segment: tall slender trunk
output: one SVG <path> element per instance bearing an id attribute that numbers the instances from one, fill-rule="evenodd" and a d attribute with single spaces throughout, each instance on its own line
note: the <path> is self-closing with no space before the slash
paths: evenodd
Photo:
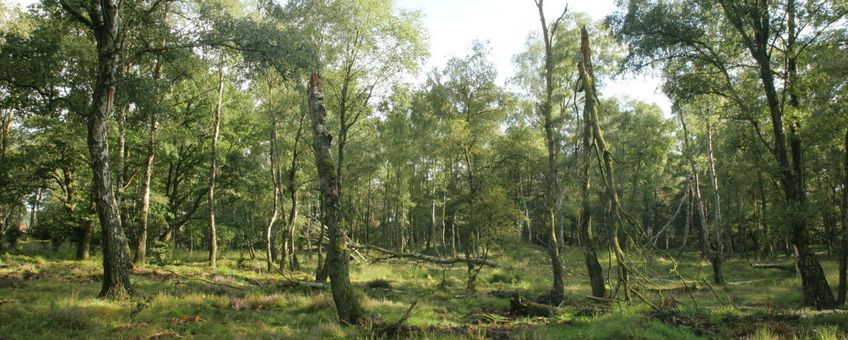
<path id="1" fill-rule="evenodd" d="M 217 263 L 217 233 L 215 221 L 215 198 L 214 193 L 218 164 L 218 142 L 220 134 L 220 128 L 222 112 L 222 104 L 224 89 L 224 81 L 223 62 L 219 67 L 217 97 L 213 120 L 213 128 L 212 143 L 210 157 L 210 162 L 209 181 L 207 195 L 208 215 L 209 219 L 208 224 L 208 241 L 209 255 L 208 259 L 210 267 L 216 267 Z"/>
<path id="2" fill-rule="evenodd" d="M 76 254 L 76 260 L 85 260 L 89 258 L 90 254 L 90 244 L 93 236 L 94 222 L 91 218 L 84 218 L 78 232 L 78 242 Z M 89 195 L 90 201 L 88 209 L 88 213 L 93 215 L 97 213 L 95 197 L 93 192 Z"/>
<path id="3" fill-rule="evenodd" d="M 436 201 L 435 192 L 433 192 L 432 195 L 430 211 L 430 224 L 429 222 L 426 238 L 426 244 L 425 246 L 427 250 L 431 250 L 431 244 L 436 227 L 437 222 L 436 213 Z"/>
<path id="4" fill-rule="evenodd" d="M 331 146 L 331 138 L 325 123 L 325 111 L 323 103 L 323 93 L 321 89 L 321 80 L 318 75 L 313 73 L 310 81 L 309 94 L 309 107 L 311 115 L 314 152 L 319 181 L 319 186 L 323 203 L 322 219 L 327 228 L 329 241 L 328 245 L 327 266 L 333 298 L 340 321 L 350 324 L 358 324 L 362 319 L 364 313 L 361 303 L 350 282 L 349 273 L 349 258 L 345 240 L 347 225 L 341 218 L 341 208 L 339 198 L 339 185 L 335 167 L 330 150 Z"/>
<path id="5" fill-rule="evenodd" d="M 11 127 L 14 111 L 9 109 L 4 110 L 0 107 L 0 162 L 5 162 L 8 149 L 9 149 L 11 131 Z M 0 254 L 5 253 L 5 235 L 9 227 L 8 219 L 11 215 L 11 208 L 4 213 L 5 208 L 3 204 L 0 204 Z"/>
<path id="6" fill-rule="evenodd" d="M 29 229 L 32 230 L 37 227 L 38 223 L 38 213 L 40 208 L 40 204 L 42 199 L 43 189 L 41 188 L 37 188 L 33 201 L 31 205 L 30 216 L 30 220 Z"/>
<path id="7" fill-rule="evenodd" d="M 4 217 L 2 206 L 0 206 L 0 254 L 5 254 L 7 250 L 5 246 L 5 236 L 7 232 L 7 227 L 8 221 L 11 216 L 11 209 Z"/>
<path id="8" fill-rule="evenodd" d="M 590 119 L 583 122 L 591 125 L 592 132 L 594 137 L 595 149 L 599 164 L 603 163 L 602 175 L 610 204 L 610 211 L 613 218 L 611 233 L 611 245 L 616 257 L 619 273 L 619 282 L 623 288 L 625 297 L 628 301 L 630 292 L 628 277 L 630 272 L 626 262 L 626 257 L 619 239 L 620 227 L 622 223 L 622 214 L 615 179 L 612 156 L 607 145 L 601 126 L 597 106 L 593 104 L 587 106 Z M 581 45 L 582 59 L 579 66 L 580 77 L 585 95 L 585 101 L 598 102 L 598 95 L 596 91 L 591 61 L 591 53 L 588 34 L 585 25 L 581 30 Z"/>
<path id="9" fill-rule="evenodd" d="M 14 116 L 14 110 L 10 109 L 0 109 L 0 160 L 5 160 L 8 151 L 11 143 L 11 128 Z"/>
<path id="10" fill-rule="evenodd" d="M 299 146 L 302 136 L 303 125 L 308 109 L 304 108 L 301 113 L 292 152 L 292 157 L 288 173 L 288 191 L 290 195 L 291 204 L 288 216 L 286 228 L 286 235 L 285 242 L 287 242 L 288 258 L 285 255 L 281 261 L 288 261 L 289 268 L 294 270 L 299 268 L 299 262 L 297 258 L 294 239 L 295 225 L 298 214 L 298 186 L 296 181 L 297 177 L 300 150 Z"/>
<path id="11" fill-rule="evenodd" d="M 128 154 L 128 150 L 126 146 L 126 111 L 122 106 L 116 109 L 117 117 L 118 136 L 117 141 L 117 158 L 115 166 L 116 170 L 115 199 L 119 212 L 118 216 L 121 222 L 122 226 L 127 226 L 127 217 L 125 212 L 123 199 L 125 195 L 126 184 L 128 171 L 127 160 Z M 132 235 L 132 229 L 128 232 Z"/>
<path id="12" fill-rule="evenodd" d="M 709 243 L 709 234 L 707 228 L 707 222 L 705 210 L 700 190 L 700 180 L 699 173 L 694 160 L 693 151 L 690 144 L 690 139 L 683 112 L 681 111 L 678 116 L 684 135 L 684 150 L 690 169 L 690 178 L 689 183 L 693 201 L 694 207 L 697 211 L 700 224 L 700 240 L 699 244 L 700 248 L 701 256 L 710 258 Z"/>
<path id="13" fill-rule="evenodd" d="M 680 247 L 681 252 L 685 250 L 689 236 L 690 226 L 692 222 L 693 216 L 692 210 L 693 208 L 693 197 L 691 181 L 687 181 L 687 193 L 690 194 L 686 198 L 686 204 L 687 208 L 686 215 L 686 219 L 684 223 L 684 230 Z"/>
<path id="14" fill-rule="evenodd" d="M 597 257 L 596 248 L 591 229 L 591 207 L 590 203 L 591 173 L 592 153 L 595 148 L 594 124 L 592 114 L 597 110 L 595 96 L 592 90 L 587 87 L 583 89 L 586 93 L 583 115 L 583 130 L 582 161 L 580 174 L 581 178 L 581 208 L 579 224 L 579 229 L 581 241 L 593 296 L 602 298 L 607 294 L 603 275 L 603 269 Z M 583 52 L 582 63 L 587 70 L 591 70 L 591 61 L 587 35 L 580 40 L 586 42 L 580 46 Z M 590 72 L 586 72 L 588 77 L 594 76 Z"/>
<path id="15" fill-rule="evenodd" d="M 129 154 L 129 150 L 126 145 L 126 112 L 124 107 L 117 108 L 118 138 L 117 142 L 118 154 L 116 169 L 117 177 L 115 187 L 115 199 L 118 212 L 118 217 L 123 228 L 128 228 L 129 222 L 128 212 L 123 201 L 127 184 L 129 169 L 128 162 Z M 128 256 L 132 253 L 129 244 L 128 236 L 124 241 L 123 247 L 125 248 L 125 252 Z M 123 73 L 127 68 L 125 65 L 123 68 L 119 68 L 119 72 Z M 132 235 L 132 229 L 128 232 Z"/>
<path id="16" fill-rule="evenodd" d="M 846 293 L 848 293 L 848 277 L 847 273 L 848 265 L 848 129 L 846 129 L 844 140 L 844 165 L 843 184 L 841 208 L 841 221 L 842 229 L 839 265 L 838 302 L 837 300 L 838 305 L 844 305 L 846 301 Z"/>
<path id="17" fill-rule="evenodd" d="M 9 109 L 4 110 L 0 107 L 0 163 L 4 163 L 6 160 L 7 150 L 9 149 L 11 130 L 11 125 L 14 113 L 13 110 Z M 8 221 L 12 211 L 11 206 L 7 211 L 4 206 L 0 201 L 0 254 L 5 253 L 6 250 L 4 241 L 10 223 Z"/>
<path id="18" fill-rule="evenodd" d="M 281 194 L 280 176 L 278 172 L 276 151 L 277 137 L 277 123 L 275 114 L 271 112 L 270 137 L 269 141 L 270 173 L 273 185 L 272 202 L 272 212 L 265 229 L 265 245 L 267 270 L 270 272 L 274 270 L 274 266 L 272 253 L 273 245 L 273 228 L 279 214 L 279 201 Z M 270 91 L 270 83 L 269 85 L 269 93 Z"/>
<path id="19" fill-rule="evenodd" d="M 120 214 L 113 191 L 112 176 L 109 164 L 108 137 L 108 119 L 114 109 L 114 102 L 118 77 L 120 56 L 119 49 L 122 37 L 119 4 L 118 0 L 105 0 L 97 2 L 92 1 L 89 7 L 90 26 L 94 32 L 98 59 L 96 79 L 92 98 L 93 106 L 88 122 L 88 132 L 87 141 L 94 184 L 97 210 L 102 232 L 104 276 L 99 297 L 120 298 L 132 294 L 129 276 L 130 261 L 125 249 L 126 239 L 119 215 Z"/>
<path id="20" fill-rule="evenodd" d="M 712 251 L 712 256 L 711 260 L 714 273 L 714 282 L 717 284 L 723 284 L 723 278 L 721 270 L 721 266 L 724 256 L 723 251 L 722 228 L 720 202 L 720 193 L 719 189 L 718 176 L 715 169 L 715 159 L 713 147 L 712 128 L 708 119 L 707 124 L 708 147 L 707 152 L 709 167 L 709 173 L 713 190 L 714 206 L 713 208 L 715 215 L 713 223 L 715 230 L 715 245 Z"/>
<path id="21" fill-rule="evenodd" d="M 553 280 L 551 291 L 549 297 L 552 304 L 560 304 L 564 299 L 564 293 L 563 270 L 560 255 L 560 244 L 562 240 L 557 238 L 558 232 L 556 217 L 556 204 L 559 196 L 558 181 L 558 174 L 556 160 L 557 145 L 552 114 L 552 106 L 554 86 L 553 81 L 554 66 L 553 51 L 554 39 L 558 25 L 565 15 L 567 7 L 549 30 L 544 14 L 543 0 L 534 0 L 537 6 L 542 29 L 545 51 L 545 76 L 546 91 L 540 107 L 544 122 L 545 145 L 547 149 L 546 190 L 545 194 L 546 204 L 546 218 L 550 218 L 547 224 L 550 229 L 548 243 L 548 254 L 551 261 Z"/>
<path id="22" fill-rule="evenodd" d="M 366 221 L 364 227 L 364 240 L 365 244 L 371 244 L 371 234 L 372 223 L 374 219 L 374 214 L 372 204 L 373 181 L 370 177 L 368 180 L 368 187 L 366 197 Z"/>
<path id="23" fill-rule="evenodd" d="M 773 133 L 775 137 L 775 152 L 781 175 L 781 179 L 787 203 L 792 211 L 806 211 L 808 207 L 801 140 L 797 132 L 797 120 L 789 121 L 788 138 L 784 131 L 784 112 L 779 102 L 771 66 L 771 50 L 768 34 L 768 27 L 754 30 L 757 48 L 752 50 L 760 68 L 760 74 L 764 87 L 769 109 L 772 115 Z M 835 300 L 822 267 L 814 253 L 809 248 L 809 235 L 807 219 L 801 214 L 792 214 L 789 221 L 792 231 L 792 240 L 798 254 L 798 266 L 801 276 L 804 304 L 818 308 L 832 308 L 835 304 Z M 789 107 L 797 111 L 800 105 L 795 86 L 797 79 L 797 52 L 794 46 L 797 35 L 795 20 L 795 0 L 788 0 L 787 5 L 787 27 L 788 35 L 786 51 L 787 56 L 787 89 L 789 93 Z M 789 153 L 786 148 L 788 139 Z"/>
<path id="24" fill-rule="evenodd" d="M 150 205 L 151 186 L 156 145 L 156 140 L 158 127 L 157 114 L 156 110 L 151 110 L 149 118 L 149 132 L 147 150 L 144 166 L 144 171 L 142 183 L 142 204 L 140 214 L 140 220 L 138 233 L 137 246 L 133 262 L 137 266 L 143 267 L 145 263 L 148 233 L 148 220 Z M 153 73 L 153 79 L 156 83 L 162 78 L 162 66 L 161 57 L 157 61 Z"/>

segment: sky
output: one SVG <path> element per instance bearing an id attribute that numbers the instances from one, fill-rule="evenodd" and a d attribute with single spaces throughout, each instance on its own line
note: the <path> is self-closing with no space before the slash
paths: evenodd
<path id="1" fill-rule="evenodd" d="M 499 81 L 502 83 L 515 73 L 511 58 L 523 50 L 527 39 L 530 34 L 540 31 L 540 23 L 537 9 L 533 0 L 398 0 L 400 7 L 421 11 L 424 17 L 422 22 L 428 31 L 431 56 L 426 65 L 425 70 L 435 67 L 443 67 L 451 57 L 462 57 L 468 54 L 473 40 L 488 40 L 492 49 L 491 58 L 497 68 Z M 605 83 L 605 87 L 599 89 L 603 97 L 628 97 L 659 105 L 665 114 L 669 114 L 671 110 L 671 101 L 660 91 L 661 79 L 647 75 L 635 75 L 631 74 L 618 77 Z M 558 17 L 567 3 L 570 12 L 582 12 L 587 14 L 594 20 L 600 20 L 614 11 L 616 7 L 613 0 L 546 0 L 544 4 L 546 16 L 549 22 Z"/>
<path id="2" fill-rule="evenodd" d="M 397 0 L 400 7 L 408 9 L 421 11 L 423 15 L 423 23 L 429 35 L 430 56 L 423 70 L 429 70 L 435 67 L 443 67 L 450 58 L 466 56 L 474 40 L 488 40 L 492 50 L 491 59 L 498 70 L 498 79 L 502 84 L 513 75 L 512 57 L 522 51 L 529 35 L 540 30 L 538 12 L 533 0 Z M 599 89 L 603 97 L 628 97 L 656 104 L 668 115 L 671 109 L 671 101 L 660 91 L 661 79 L 653 76 L 642 74 L 637 75 L 629 74 L 607 81 L 604 87 Z M 546 0 L 545 11 L 549 21 L 558 16 L 567 3 L 569 11 L 586 13 L 594 20 L 600 20 L 615 10 L 614 0 Z M 36 0 L 0 0 L 10 4 L 27 5 Z"/>

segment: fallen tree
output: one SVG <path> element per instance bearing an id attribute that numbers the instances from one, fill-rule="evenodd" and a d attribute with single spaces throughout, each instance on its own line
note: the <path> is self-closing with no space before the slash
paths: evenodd
<path id="1" fill-rule="evenodd" d="M 764 269 L 776 269 L 794 272 L 796 272 L 796 267 L 793 265 L 775 264 L 769 263 L 763 264 L 751 263 L 751 267 L 753 268 Z"/>
<path id="2" fill-rule="evenodd" d="M 464 264 L 469 264 L 479 266 L 483 266 L 498 267 L 498 264 L 485 258 L 467 258 L 463 257 L 443 258 L 418 253 L 400 252 L 387 249 L 371 245 L 364 245 L 350 244 L 350 248 L 358 249 L 373 250 L 388 255 L 388 258 L 402 258 L 411 259 L 428 262 L 441 265 Z"/>
<path id="3" fill-rule="evenodd" d="M 525 299 L 521 296 L 520 292 L 516 290 L 513 294 L 510 303 L 510 311 L 515 315 L 533 317 L 551 317 L 556 315 L 560 312 L 559 308 L 549 305 L 533 302 Z"/>

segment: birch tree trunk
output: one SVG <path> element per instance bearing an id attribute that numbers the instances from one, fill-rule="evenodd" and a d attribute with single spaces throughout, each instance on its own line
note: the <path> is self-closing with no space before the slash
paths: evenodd
<path id="1" fill-rule="evenodd" d="M 78 260 L 85 260 L 89 258 L 90 254 L 90 244 L 93 236 L 94 222 L 91 218 L 84 218 L 79 228 L 78 237 L 79 238 L 77 247 L 76 258 Z M 89 205 L 88 210 L 89 214 L 96 214 L 97 212 L 95 197 L 93 191 L 89 196 Z"/>
<path id="2" fill-rule="evenodd" d="M 713 208 L 715 216 L 713 221 L 715 236 L 715 245 L 712 251 L 712 256 L 711 261 L 714 273 L 714 282 L 717 284 L 723 284 L 723 278 L 721 270 L 721 266 L 724 254 L 723 252 L 722 228 L 720 202 L 720 194 L 717 174 L 715 168 L 715 158 L 713 148 L 712 128 L 708 119 L 707 123 L 708 153 L 709 173 L 713 190 L 714 206 Z"/>
<path id="3" fill-rule="evenodd" d="M 844 189 L 848 187 L 848 129 L 846 129 L 844 140 L 844 160 L 843 189 L 841 207 L 841 223 L 842 227 L 841 244 L 839 264 L 839 277 L 837 305 L 844 305 L 846 301 L 846 295 L 848 292 L 848 273 L 846 273 L 848 268 L 848 190 Z"/>
<path id="4" fill-rule="evenodd" d="M 279 211 L 279 201 L 281 194 L 280 176 L 277 169 L 277 158 L 276 153 L 277 135 L 276 131 L 277 123 L 274 113 L 271 113 L 270 136 L 269 142 L 270 144 L 269 150 L 270 164 L 270 173 L 273 185 L 272 212 L 265 230 L 265 245 L 267 269 L 270 273 L 274 270 L 274 266 L 272 253 L 273 243 L 273 227 L 278 217 Z"/>
<path id="5" fill-rule="evenodd" d="M 142 183 L 142 204 L 140 214 L 140 220 L 138 234 L 137 247 L 133 261 L 136 266 L 143 267 L 145 262 L 147 246 L 148 228 L 148 220 L 150 205 L 151 184 L 153 173 L 153 169 L 156 145 L 156 139 L 158 128 L 158 118 L 155 110 L 150 112 L 149 123 L 149 136 L 144 166 L 144 171 Z M 153 76 L 154 81 L 157 82 L 161 79 L 162 71 L 161 56 L 157 61 L 154 69 Z"/>
<path id="6" fill-rule="evenodd" d="M 93 178 L 97 213 L 101 225 L 103 249 L 103 266 L 104 270 L 102 286 L 99 296 L 105 298 L 122 298 L 133 293 L 129 277 L 130 260 L 125 250 L 126 238 L 121 223 L 120 214 L 114 194 L 109 163 L 108 138 L 108 119 L 114 110 L 114 102 L 118 77 L 120 56 L 119 49 L 122 35 L 119 0 L 106 0 L 98 1 L 92 0 L 87 6 L 89 22 L 85 22 L 94 31 L 98 59 L 96 78 L 92 99 L 93 105 L 88 122 L 87 141 Z"/>
<path id="7" fill-rule="evenodd" d="M 538 9 L 542 30 L 545 49 L 545 76 L 546 91 L 540 108 L 544 124 L 545 141 L 547 150 L 546 192 L 545 191 L 547 223 L 549 228 L 548 252 L 551 262 L 553 278 L 551 291 L 549 296 L 551 304 L 558 305 L 564 300 L 564 293 L 563 270 L 560 255 L 560 241 L 557 237 L 556 206 L 559 193 L 558 186 L 558 169 L 555 161 L 557 146 L 552 116 L 553 84 L 554 63 L 552 50 L 557 27 L 567 11 L 567 6 L 562 14 L 554 23 L 550 29 L 549 28 L 544 15 L 543 0 L 534 0 Z"/>
<path id="8" fill-rule="evenodd" d="M 208 238 L 209 258 L 208 256 L 209 265 L 214 268 L 217 264 L 217 233 L 215 221 L 215 200 L 214 191 L 218 165 L 217 161 L 218 157 L 218 142 L 220 134 L 220 127 L 222 112 L 222 101 L 224 89 L 224 83 L 223 62 L 219 68 L 217 97 L 213 120 L 213 128 L 212 143 L 210 157 L 210 166 L 208 190 L 207 194 L 208 214 L 209 218 L 208 227 Z"/>
<path id="9" fill-rule="evenodd" d="M 591 90 L 586 91 L 583 115 L 583 136 L 581 173 L 581 208 L 579 224 L 579 229 L 581 241 L 593 296 L 598 297 L 605 297 L 606 289 L 603 277 L 603 269 L 598 260 L 591 228 L 591 209 L 589 193 L 591 186 L 591 167 L 592 153 L 595 147 L 592 114 L 597 109 L 594 94 Z M 580 46 L 583 51 L 583 64 L 588 65 L 587 69 L 591 70 L 591 62 L 587 36 L 585 46 Z"/>
<path id="10" fill-rule="evenodd" d="M 622 220 L 619 197 L 617 193 L 612 156 L 606 143 L 601 126 L 597 107 L 594 103 L 587 106 L 590 119 L 583 123 L 590 124 L 594 138 L 595 148 L 599 163 L 603 163 L 602 175 L 610 204 L 610 211 L 613 218 L 611 233 L 611 245 L 615 254 L 619 272 L 619 282 L 622 286 L 627 300 L 629 300 L 630 290 L 628 280 L 629 269 L 626 263 L 626 257 L 619 239 L 619 231 Z M 585 96 L 585 101 L 597 103 L 598 99 L 595 87 L 595 81 L 591 67 L 591 53 L 587 29 L 584 26 L 581 30 L 581 45 L 582 59 L 579 66 L 580 75 Z"/>
<path id="11" fill-rule="evenodd" d="M 364 312 L 359 299 L 350 283 L 349 274 L 349 258 L 345 238 L 347 226 L 341 218 L 341 213 L 338 178 L 331 152 L 331 137 L 325 123 L 325 111 L 323 103 L 324 96 L 321 87 L 321 80 L 318 75 L 313 73 L 311 77 L 309 91 L 309 110 L 311 114 L 313 141 L 313 146 L 318 174 L 320 192 L 323 203 L 322 212 L 322 221 L 326 226 L 329 240 L 326 265 L 333 297 L 338 315 L 341 322 L 351 324 L 357 324 L 362 320 Z"/>

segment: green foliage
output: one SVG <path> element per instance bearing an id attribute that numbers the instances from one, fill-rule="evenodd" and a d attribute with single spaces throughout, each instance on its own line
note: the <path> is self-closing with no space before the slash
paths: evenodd
<path id="1" fill-rule="evenodd" d="M 150 250 L 153 257 L 154 263 L 159 266 L 164 266 L 170 264 L 172 259 L 171 252 L 172 254 L 171 246 L 168 242 L 156 240 L 153 244 Z"/>

